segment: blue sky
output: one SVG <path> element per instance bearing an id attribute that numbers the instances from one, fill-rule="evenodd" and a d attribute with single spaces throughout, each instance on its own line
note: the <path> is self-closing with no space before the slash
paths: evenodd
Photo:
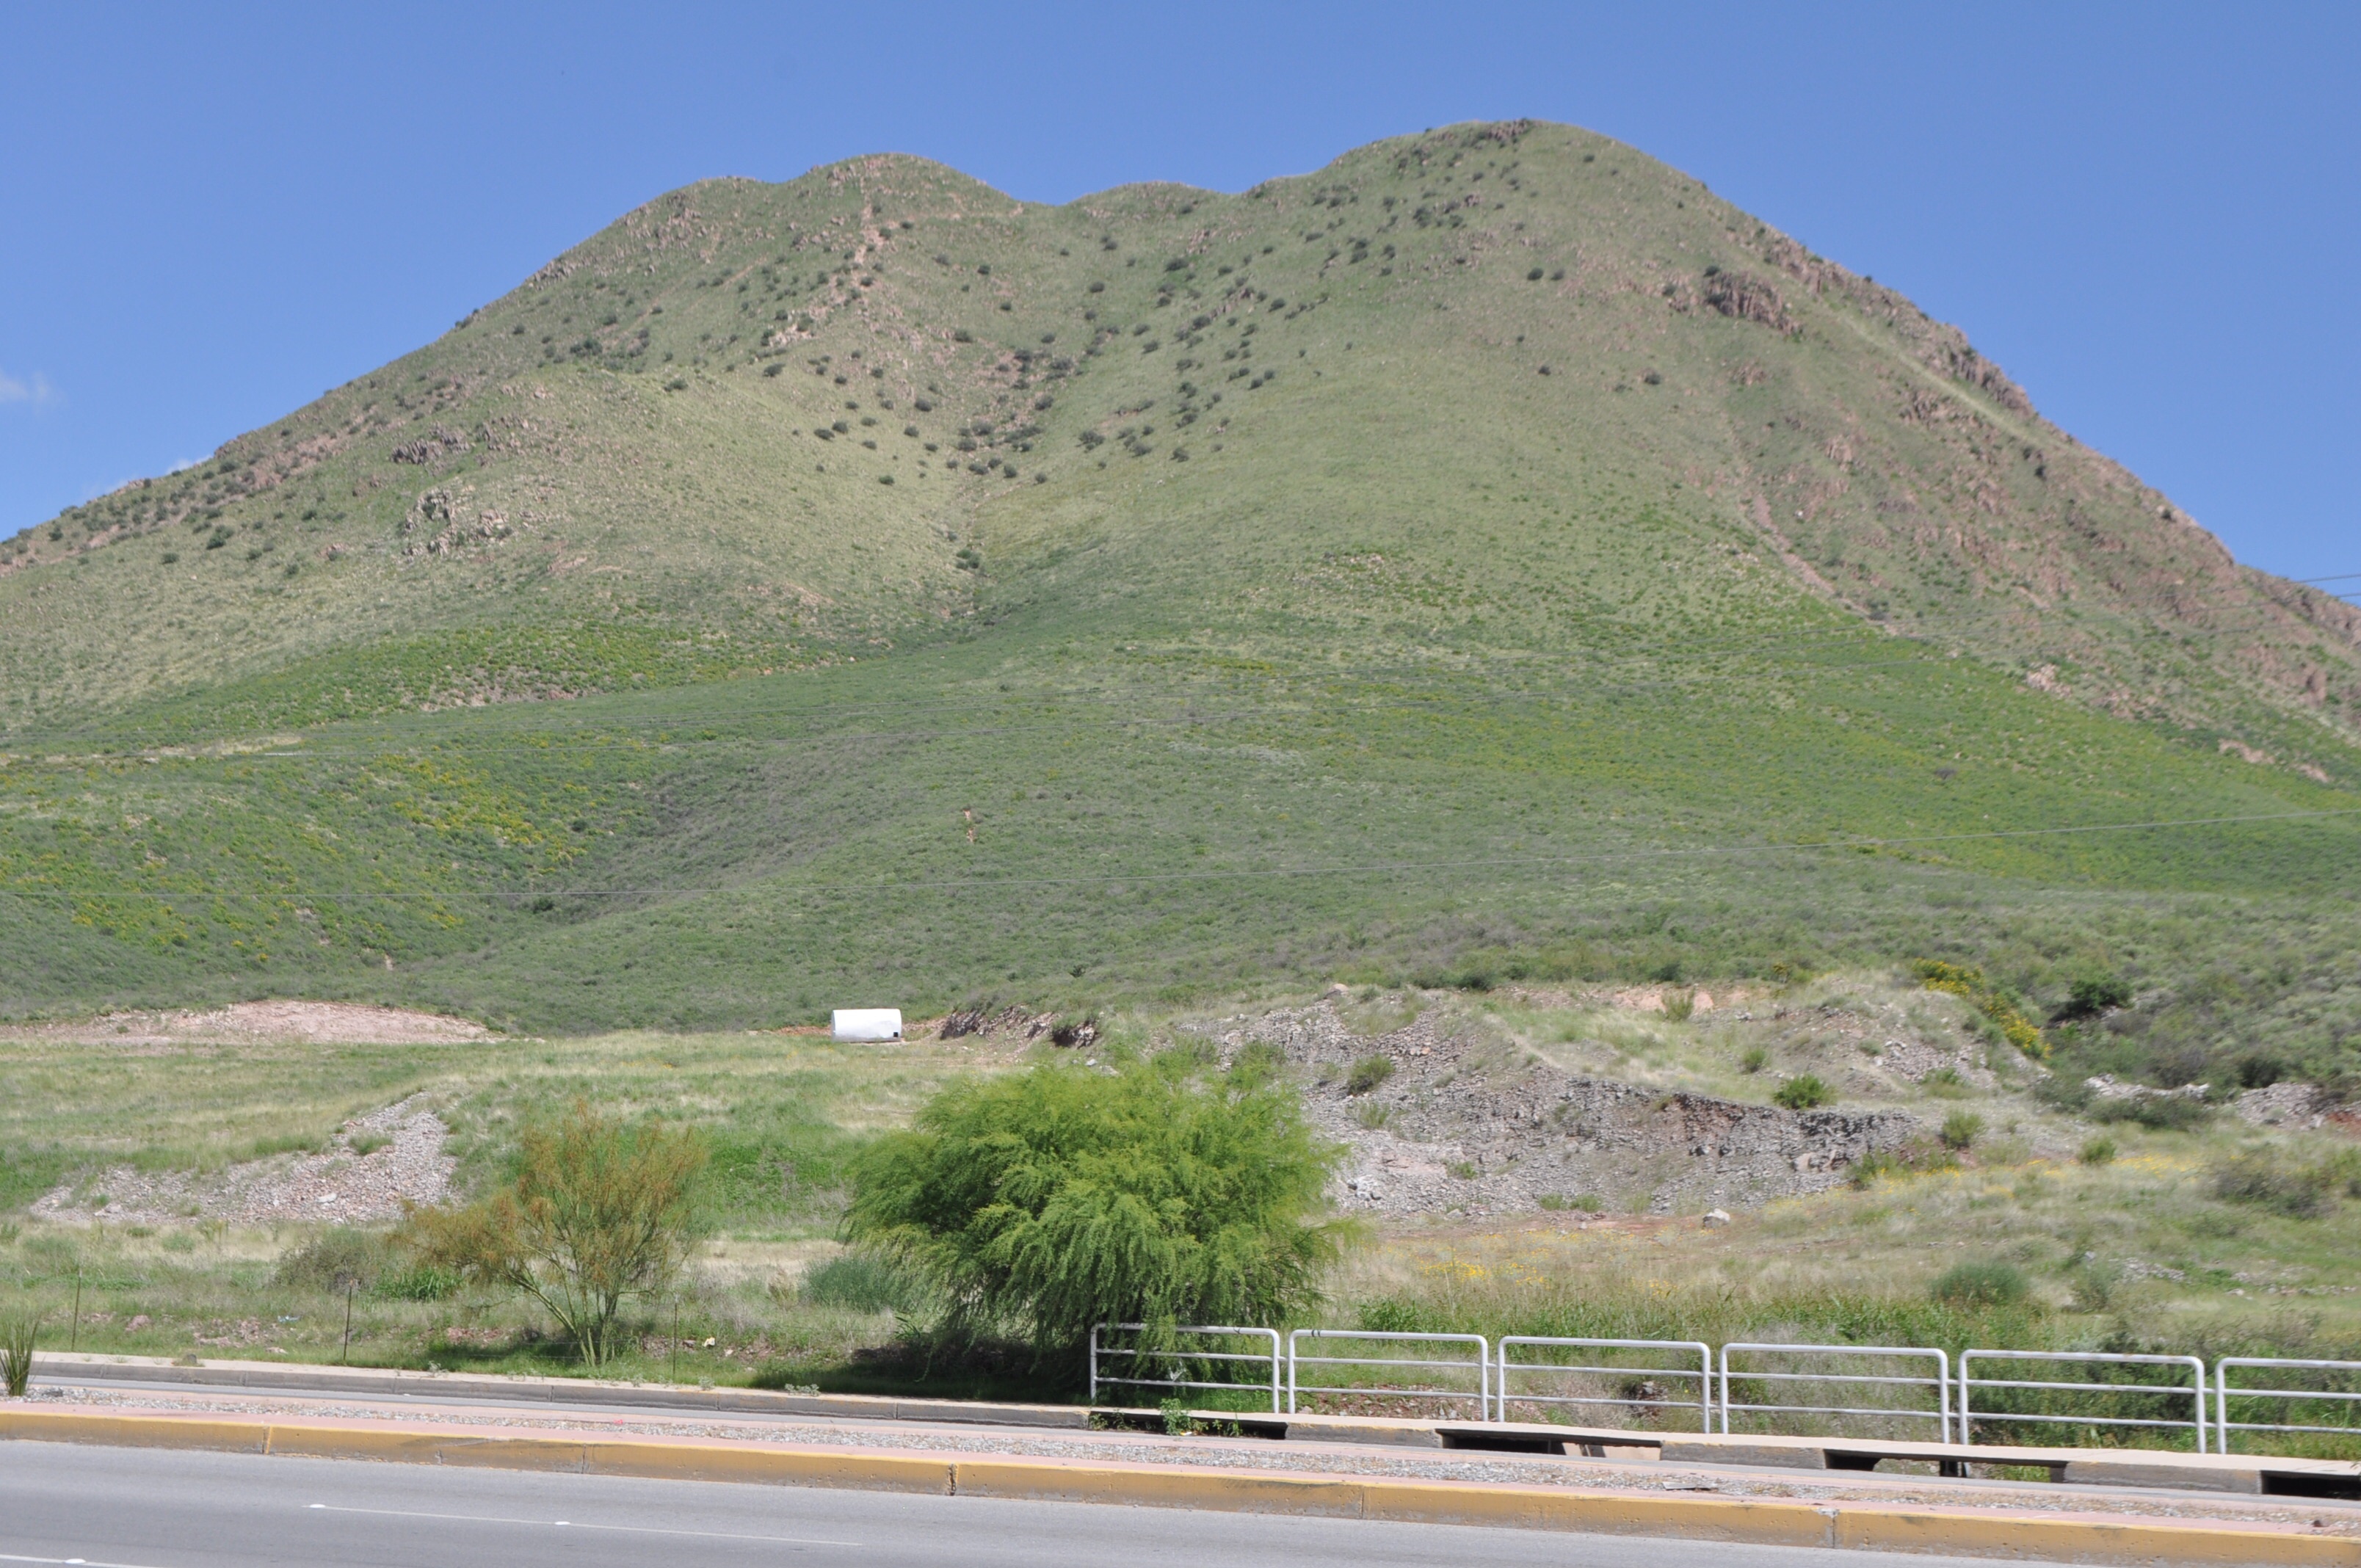
<path id="1" fill-rule="evenodd" d="M 1226 190 L 1317 167 L 1352 145 L 1457 120 L 1531 115 L 1589 126 L 1661 157 L 1822 252 L 1903 290 L 2007 367 L 2050 418 L 2165 489 L 2251 563 L 2297 577 L 2361 571 L 2361 506 L 2353 492 L 2361 360 L 2361 6 L 1411 5 L 923 5 L 862 0 L 832 5 L 0 6 L 0 534 L 131 478 L 184 462 L 428 338 L 637 203 L 691 180 L 727 173 L 781 180 L 844 155 L 891 148 L 939 158 L 1027 200 L 1058 202 L 1128 180 L 1171 179 Z"/>

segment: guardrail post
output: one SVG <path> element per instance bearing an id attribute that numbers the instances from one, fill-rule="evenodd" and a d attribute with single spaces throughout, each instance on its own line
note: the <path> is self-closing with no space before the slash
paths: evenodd
<path id="1" fill-rule="evenodd" d="M 1096 1406 L 1098 1392 L 1098 1344 L 1099 1326 L 1094 1324 L 1090 1331 L 1088 1349 L 1089 1389 L 1088 1402 L 1093 1406 Z"/>
<path id="2" fill-rule="evenodd" d="M 2206 1371 L 2202 1358 L 2192 1356 L 2185 1359 L 2192 1369 L 2193 1382 L 2195 1450 L 2201 1455 L 2208 1453 L 2206 1403 Z"/>

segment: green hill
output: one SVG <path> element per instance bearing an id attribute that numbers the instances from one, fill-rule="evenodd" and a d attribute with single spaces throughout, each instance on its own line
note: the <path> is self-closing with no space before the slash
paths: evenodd
<path id="1" fill-rule="evenodd" d="M 2350 983 L 2361 825 L 2360 810 L 2361 612 L 2243 567 L 2168 499 L 2053 426 L 1960 334 L 1626 147 L 1567 127 L 1517 122 L 1387 141 L 1236 196 L 1147 185 L 1038 208 L 914 158 L 856 159 L 782 185 L 711 181 L 634 211 L 421 349 L 174 475 L 136 483 L 12 541 L 0 581 L 0 944 L 14 1012 L 290 991 L 431 1003 L 537 1028 L 779 1023 L 859 1000 L 925 1010 L 994 991 L 1044 1003 L 1422 976 L 1754 972 L 1932 954 L 1979 960 L 2039 1001 L 2092 968 L 2139 980 L 2123 1047 L 2199 1059 L 2235 1045 L 2334 1058 L 2361 1013 Z"/>

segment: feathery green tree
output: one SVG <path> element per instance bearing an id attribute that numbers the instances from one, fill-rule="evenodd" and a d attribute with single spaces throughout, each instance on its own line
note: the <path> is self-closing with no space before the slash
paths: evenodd
<path id="1" fill-rule="evenodd" d="M 913 1130 L 884 1137 L 861 1158 L 846 1228 L 850 1240 L 895 1253 L 937 1286 L 949 1307 L 943 1331 L 959 1338 L 995 1326 L 1026 1333 L 1044 1354 L 1077 1345 L 1094 1324 L 1139 1321 L 1155 1331 L 1183 1323 L 1277 1325 L 1317 1300 L 1320 1270 L 1335 1255 L 1341 1230 L 1324 1215 L 1323 1187 L 1338 1152 L 1313 1138 L 1295 1097 L 1258 1061 L 1215 1076 L 1190 1053 L 1173 1050 L 1111 1072 L 1060 1063 L 946 1090 L 920 1113 Z"/>

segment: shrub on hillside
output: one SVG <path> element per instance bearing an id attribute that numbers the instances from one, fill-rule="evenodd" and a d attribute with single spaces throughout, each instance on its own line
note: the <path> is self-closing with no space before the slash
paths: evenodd
<path id="1" fill-rule="evenodd" d="M 921 1111 L 912 1130 L 884 1136 L 860 1158 L 845 1231 L 855 1244 L 898 1259 L 948 1304 L 940 1331 L 956 1339 L 999 1327 L 1025 1333 L 1044 1354 L 1077 1344 L 1095 1324 L 1208 1322 L 1276 1324 L 1314 1301 L 1321 1271 L 1334 1255 L 1337 1231 L 1322 1218 L 1322 1193 L 1336 1153 L 1313 1140 L 1293 1095 L 1253 1066 L 1210 1078 L 1196 1057 L 1173 1051 L 1112 1074 L 1060 1064 L 944 1091 Z"/>
<path id="2" fill-rule="evenodd" d="M 2249 1150 L 2235 1156 L 2213 1169 L 2209 1189 L 2216 1199 L 2272 1210 L 2293 1218 L 2311 1219 L 2328 1212 L 2337 1192 L 2361 1197 L 2361 1151 L 2345 1150 L 2307 1166 L 2295 1164 L 2268 1150 Z"/>
<path id="3" fill-rule="evenodd" d="M 1930 959 L 1918 961 L 1913 967 L 1925 988 L 1960 996 L 1973 1004 L 2010 1044 L 2036 1059 L 2046 1059 L 2050 1053 L 2049 1046 L 2007 991 L 1989 981 L 1979 969 Z"/>
<path id="4" fill-rule="evenodd" d="M 1828 1103 L 1835 1098 L 1834 1090 L 1816 1075 L 1806 1073 L 1788 1080 L 1772 1095 L 1774 1102 L 1783 1107 L 1796 1112 L 1807 1111 Z"/>
<path id="5" fill-rule="evenodd" d="M 1959 1308 L 1972 1309 L 2006 1305 L 2022 1300 L 2028 1295 L 2028 1284 L 2023 1273 L 2012 1265 L 1998 1261 L 1962 1262 L 1949 1269 L 1934 1282 L 1930 1292 L 1935 1300 Z"/>
<path id="6" fill-rule="evenodd" d="M 377 1233 L 335 1226 L 322 1233 L 304 1245 L 282 1255 L 273 1269 L 273 1283 L 282 1287 L 341 1295 L 350 1288 L 371 1290 L 389 1264 L 389 1250 L 384 1237 Z"/>
<path id="7" fill-rule="evenodd" d="M 1346 1093 L 1354 1095 L 1368 1093 L 1388 1081 L 1396 1070 L 1396 1064 L 1390 1058 L 1381 1055 L 1372 1055 L 1356 1061 L 1345 1081 Z"/>
<path id="8" fill-rule="evenodd" d="M 1943 1146 L 1955 1151 L 1963 1151 L 1971 1147 L 1984 1129 L 1982 1118 L 1972 1113 L 1961 1110 L 1953 1112 L 1945 1119 L 1939 1135 Z"/>
<path id="9" fill-rule="evenodd" d="M 2129 1005 L 2134 996 L 2133 986 L 2120 976 L 2110 973 L 2092 973 L 2078 977 L 2070 984 L 2068 1003 L 2059 1015 L 2064 1018 L 2081 1018 L 2093 1016 Z"/>
<path id="10" fill-rule="evenodd" d="M 2199 1126 L 2208 1120 L 2211 1113 L 2202 1101 L 2192 1096 L 2150 1093 L 2092 1101 L 2087 1113 L 2099 1122 L 2131 1122 L 2155 1130 L 2184 1131 Z"/>
<path id="11" fill-rule="evenodd" d="M 1901 1145 L 1870 1150 L 1852 1166 L 1848 1181 L 1855 1190 L 1867 1190 L 1883 1178 L 1911 1176 L 1957 1168 L 1960 1163 L 1956 1152 L 1937 1141 L 1913 1140 Z"/>

